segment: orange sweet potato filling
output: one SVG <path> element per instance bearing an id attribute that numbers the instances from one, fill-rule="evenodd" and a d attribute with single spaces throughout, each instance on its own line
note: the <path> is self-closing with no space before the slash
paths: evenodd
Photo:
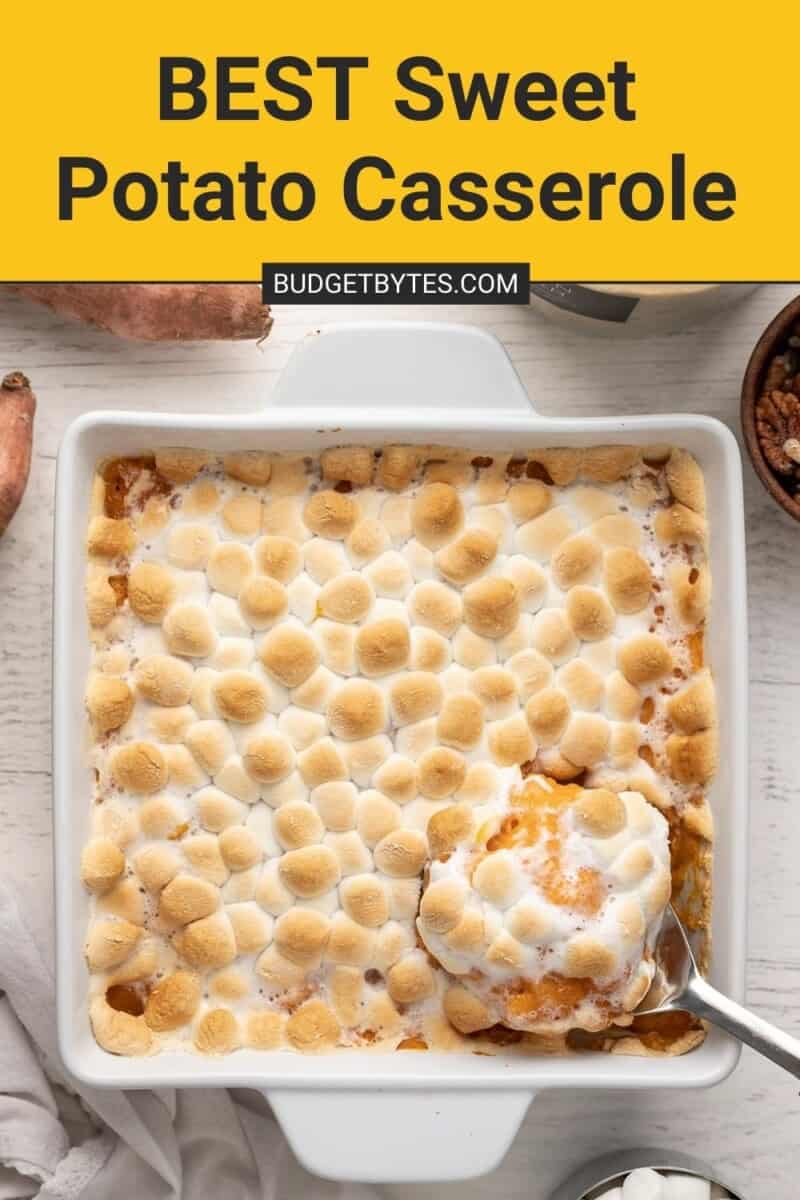
<path id="1" fill-rule="evenodd" d="M 595 986 L 591 980 L 583 978 L 572 979 L 553 973 L 544 976 L 536 982 L 527 981 L 507 999 L 507 1009 L 512 1016 L 527 1019 L 533 1017 L 546 1020 L 555 1020 L 563 1018 L 576 1009 L 585 998 L 594 990 Z"/>
<path id="2" fill-rule="evenodd" d="M 499 831 L 487 840 L 487 851 L 491 853 L 502 849 L 536 844 L 543 834 L 546 838 L 547 862 L 536 873 L 536 881 L 549 901 L 558 906 L 572 909 L 586 916 L 594 915 L 599 911 L 606 897 L 600 874 L 588 867 L 581 867 L 572 876 L 565 871 L 561 859 L 563 846 L 560 831 L 560 819 L 565 809 L 576 800 L 582 790 L 578 785 L 551 783 L 552 791 L 534 779 L 529 779 L 521 791 L 513 798 L 514 809 L 504 820 Z"/>
<path id="3" fill-rule="evenodd" d="M 112 459 L 102 467 L 102 478 L 105 485 L 104 512 L 107 517 L 119 519 L 127 515 L 129 511 L 128 498 L 130 491 L 141 474 L 146 470 L 151 475 L 150 485 L 140 498 L 142 506 L 154 495 L 169 495 L 173 489 L 169 481 L 159 474 L 155 466 L 155 457 L 143 455 L 138 457 Z"/>
<path id="4" fill-rule="evenodd" d="M 124 1012 L 130 1015 L 139 1016 L 144 1012 L 147 995 L 147 989 L 141 985 L 133 984 L 115 984 L 106 989 L 106 1000 L 110 1007 L 117 1011 Z"/>

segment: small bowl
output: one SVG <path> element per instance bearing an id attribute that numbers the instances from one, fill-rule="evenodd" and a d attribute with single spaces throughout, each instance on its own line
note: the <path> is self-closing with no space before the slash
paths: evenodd
<path id="1" fill-rule="evenodd" d="M 545 283 L 531 282 L 531 308 L 542 315 L 584 333 L 630 337 L 659 335 L 691 326 L 740 301 L 756 288 L 758 284 L 614 283 Z"/>
<path id="2" fill-rule="evenodd" d="M 732 1187 L 727 1181 L 720 1179 L 715 1171 L 704 1163 L 681 1152 L 652 1149 L 614 1151 L 592 1161 L 573 1174 L 558 1187 L 550 1200 L 594 1200 L 602 1195 L 606 1190 L 622 1184 L 629 1173 L 637 1169 L 645 1167 L 661 1172 L 675 1173 L 703 1179 L 724 1189 L 733 1200 L 744 1200 L 740 1192 Z"/>
<path id="3" fill-rule="evenodd" d="M 762 383 L 773 358 L 784 345 L 792 327 L 800 318 L 800 295 L 779 312 L 766 329 L 757 343 L 749 360 L 743 380 L 741 396 L 741 422 L 746 447 L 755 472 L 766 489 L 782 509 L 796 521 L 800 521 L 800 502 L 791 496 L 771 469 L 763 453 L 756 429 L 755 406 L 761 394 Z"/>

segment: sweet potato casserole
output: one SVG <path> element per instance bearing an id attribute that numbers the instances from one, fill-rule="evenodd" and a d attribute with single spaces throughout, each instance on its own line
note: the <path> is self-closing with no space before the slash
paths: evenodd
<path id="1" fill-rule="evenodd" d="M 649 1019 L 633 1015 L 653 976 L 652 949 L 669 895 L 707 955 L 712 824 L 705 793 L 717 760 L 714 689 L 703 651 L 710 590 L 703 476 L 697 462 L 680 448 L 620 446 L 480 454 L 438 446 L 340 446 L 309 457 L 250 451 L 221 456 L 181 448 L 99 464 L 88 533 L 87 603 L 94 655 L 86 694 L 94 776 L 91 836 L 81 870 L 93 904 L 86 944 L 92 1026 L 100 1046 L 126 1056 L 177 1048 L 224 1054 L 242 1046 L 307 1051 L 344 1047 L 532 1052 L 680 1053 L 703 1040 L 700 1023 L 678 1013 Z"/>

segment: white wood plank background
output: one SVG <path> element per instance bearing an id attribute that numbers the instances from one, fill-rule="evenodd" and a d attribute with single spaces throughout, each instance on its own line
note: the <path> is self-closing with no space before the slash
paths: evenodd
<path id="1" fill-rule="evenodd" d="M 274 333 L 264 345 L 184 345 L 167 347 L 129 344 L 61 320 L 39 308 L 4 295 L 0 300 L 0 373 L 19 368 L 29 374 L 39 398 L 31 482 L 21 509 L 0 545 L 0 818 L 4 870 L 23 894 L 33 931 L 46 944 L 51 922 L 50 765 L 50 627 L 54 461 L 62 431 L 73 418 L 90 407 L 240 412 L 268 403 L 272 385 L 295 345 L 306 333 L 330 321 L 367 315 L 367 309 L 294 308 L 277 311 Z M 751 807 L 749 1003 L 762 1014 L 800 1036 L 800 530 L 775 508 L 747 465 L 745 469 L 751 630 Z M 469 1184 L 390 1189 L 395 1197 L 546 1199 L 555 1183 L 582 1160 L 613 1147 L 640 1145 L 682 1146 L 725 1170 L 750 1200 L 791 1200 L 800 1189 L 800 1101 L 797 1082 L 746 1051 L 735 1076 L 711 1092 L 669 1094 L 567 1093 L 539 1096 L 500 1174 Z M 389 319 L 459 320 L 484 326 L 502 338 L 540 411 L 575 415 L 649 411 L 699 411 L 722 418 L 738 433 L 738 391 L 746 358 L 765 323 L 799 289 L 775 285 L 760 289 L 736 308 L 688 332 L 637 341 L 578 335 L 520 308 L 384 309 L 376 314 Z"/>

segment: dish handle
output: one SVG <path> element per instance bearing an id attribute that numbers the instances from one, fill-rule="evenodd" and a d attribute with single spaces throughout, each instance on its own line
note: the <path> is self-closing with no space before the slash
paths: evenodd
<path id="1" fill-rule="evenodd" d="M 535 413 L 534 405 L 499 339 L 478 327 L 445 323 L 367 321 L 329 324 L 309 335 L 293 351 L 271 394 L 272 405 L 331 409 L 336 412 L 354 408 L 368 410 L 411 408 L 417 411 L 470 409 Z M 538 421 L 547 421 L 536 413 Z"/>
<path id="2" fill-rule="evenodd" d="M 483 1175 L 498 1166 L 511 1144 L 534 1096 L 530 1091 L 419 1090 L 364 1089 L 341 1091 L 310 1089 L 268 1091 L 264 1092 L 296 1157 L 307 1170 L 332 1180 L 376 1183 L 453 1181 Z"/>

